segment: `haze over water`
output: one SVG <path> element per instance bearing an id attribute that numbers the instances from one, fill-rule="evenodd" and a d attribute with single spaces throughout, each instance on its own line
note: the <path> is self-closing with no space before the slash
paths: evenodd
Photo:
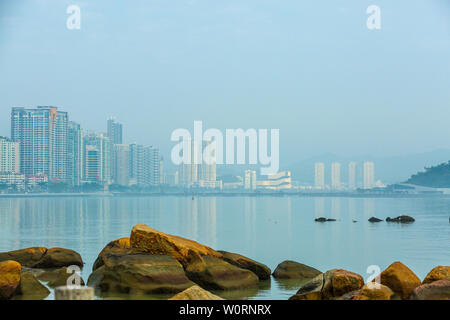
<path id="1" fill-rule="evenodd" d="M 359 273 L 366 279 L 370 275 L 365 272 L 370 265 L 379 265 L 382 270 L 394 261 L 401 261 L 407 265 L 422 279 L 436 265 L 450 265 L 450 198 L 352 198 L 252 197 L 200 197 L 196 198 L 171 196 L 157 197 L 129 197 L 41 198 L 0 198 L 0 252 L 35 246 L 63 247 L 75 250 L 81 254 L 86 264 L 82 272 L 83 279 L 87 281 L 94 261 L 101 250 L 109 241 L 129 235 L 134 224 L 143 223 L 164 232 L 189 238 L 217 249 L 240 253 L 265 264 L 274 270 L 278 263 L 290 259 L 309 265 L 323 271 L 335 268 L 342 268 Z M 263 289 L 242 295 L 251 298 L 286 299 L 297 290 L 299 285 L 287 286 L 272 279 L 271 284 L 265 284 Z M 370 223 L 366 220 L 373 215 L 382 219 L 402 214 L 413 216 L 417 220 L 412 224 L 405 225 L 385 222 Z M 332 217 L 339 221 L 323 223 L 313 222 L 317 216 Z"/>

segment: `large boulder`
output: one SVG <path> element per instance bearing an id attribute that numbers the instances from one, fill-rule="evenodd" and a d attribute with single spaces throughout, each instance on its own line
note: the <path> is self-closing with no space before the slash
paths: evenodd
<path id="1" fill-rule="evenodd" d="M 121 254 L 108 253 L 104 255 L 104 264 L 93 272 L 88 279 L 88 285 L 96 288 L 103 292 L 110 293 L 144 294 L 163 293 L 178 293 L 194 285 L 186 276 L 182 266 L 176 259 L 166 255 L 154 255 L 142 253 Z"/>
<path id="2" fill-rule="evenodd" d="M 255 261 L 251 259 L 236 253 L 234 253 L 223 251 L 217 251 L 223 256 L 223 260 L 231 264 L 240 268 L 249 270 L 256 274 L 260 280 L 266 280 L 270 278 L 271 273 L 271 269 L 265 265 L 261 263 Z"/>
<path id="3" fill-rule="evenodd" d="M 46 298 L 50 293 L 50 291 L 36 279 L 34 275 L 30 272 L 22 272 L 19 286 L 17 290 L 17 294 L 19 299 L 28 300 L 42 300 Z"/>
<path id="4" fill-rule="evenodd" d="M 359 292 L 351 297 L 352 300 L 391 300 L 395 293 L 388 287 L 381 284 L 379 284 L 371 282 L 372 283 L 365 284 Z"/>
<path id="5" fill-rule="evenodd" d="M 6 261 L 0 262 L 0 300 L 4 300 L 9 299 L 14 295 L 20 283 L 21 267 L 20 263 L 10 260 Z"/>
<path id="6" fill-rule="evenodd" d="M 395 292 L 401 299 L 406 299 L 415 288 L 421 285 L 420 279 L 407 266 L 400 262 L 393 262 L 387 269 L 382 272 L 380 276 L 381 280 L 381 284 L 385 285 Z"/>
<path id="7" fill-rule="evenodd" d="M 126 237 L 127 238 L 122 238 L 109 242 L 103 249 L 99 254 L 96 260 L 93 265 L 93 271 L 100 267 L 104 264 L 103 260 L 103 256 L 108 253 L 112 253 L 121 254 L 131 253 L 131 249 L 130 238 Z"/>
<path id="8" fill-rule="evenodd" d="M 277 266 L 273 273 L 273 276 L 278 279 L 307 279 L 315 277 L 321 273 L 320 271 L 312 267 L 293 261 L 288 260 L 284 261 Z"/>
<path id="9" fill-rule="evenodd" d="M 446 280 L 440 280 L 430 283 L 424 284 L 415 288 L 410 295 L 410 300 L 450 300 L 450 281 Z"/>
<path id="10" fill-rule="evenodd" d="M 193 286 L 177 294 L 173 297 L 168 300 L 224 300 L 224 299 L 207 291 L 196 285 Z"/>
<path id="11" fill-rule="evenodd" d="M 431 283 L 435 281 L 442 280 L 446 280 L 450 281 L 450 266 L 437 266 L 430 271 L 425 278 L 422 283 L 423 284 Z"/>
<path id="12" fill-rule="evenodd" d="M 364 281 L 360 275 L 343 269 L 333 269 L 317 276 L 302 286 L 300 288 L 295 295 L 290 298 L 290 300 L 322 300 L 335 299 L 343 296 L 351 292 L 355 292 L 363 287 Z"/>
<path id="13" fill-rule="evenodd" d="M 33 247 L 29 248 L 0 253 L 0 262 L 3 261 L 12 260 L 17 262 L 21 264 L 21 266 L 28 267 L 32 267 L 44 256 L 48 249 L 44 247 Z"/>
<path id="14" fill-rule="evenodd" d="M 222 254 L 208 247 L 191 240 L 176 236 L 166 234 L 151 228 L 143 224 L 138 224 L 133 227 L 130 238 L 131 249 L 136 252 L 143 252 L 156 255 L 167 255 L 172 257 L 179 261 L 185 267 L 193 260 L 197 260 L 202 256 L 209 256 L 217 258 L 222 258 Z"/>
<path id="15" fill-rule="evenodd" d="M 250 288 L 258 286 L 259 279 L 254 273 L 248 270 L 237 267 L 223 260 L 208 256 L 204 256 L 194 263 L 187 265 L 186 270 L 186 275 L 194 282 L 209 290 L 230 290 Z"/>
<path id="16" fill-rule="evenodd" d="M 46 254 L 32 267 L 39 268 L 57 268 L 69 266 L 74 265 L 81 267 L 83 267 L 83 262 L 81 257 L 78 253 L 74 251 L 69 249 L 59 248 L 52 248 L 47 250 Z"/>

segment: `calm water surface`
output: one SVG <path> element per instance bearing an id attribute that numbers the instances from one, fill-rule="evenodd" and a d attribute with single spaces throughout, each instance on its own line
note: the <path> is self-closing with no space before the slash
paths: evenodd
<path id="1" fill-rule="evenodd" d="M 264 263 L 273 269 L 284 260 L 295 260 L 324 271 L 334 268 L 344 268 L 368 277 L 366 271 L 369 265 L 378 265 L 382 269 L 398 259 L 406 264 L 422 279 L 432 267 L 439 265 L 450 265 L 450 198 L 331 198 L 271 197 L 198 197 L 193 200 L 189 197 L 166 196 L 162 197 L 132 197 L 40 198 L 26 198 L 0 199 L 0 252 L 35 246 L 70 248 L 80 253 L 86 263 L 82 275 L 87 280 L 94 261 L 101 250 L 109 241 L 129 235 L 134 224 L 143 223 L 164 232 L 189 238 L 217 249 L 237 252 Z M 222 295 L 227 298 L 272 299 L 287 299 L 298 289 L 299 283 L 279 282 L 273 279 L 261 284 L 260 289 Z M 416 223 L 405 225 L 384 222 L 370 223 L 366 220 L 373 215 L 382 219 L 402 214 L 411 215 L 416 219 Z M 336 222 L 316 223 L 313 218 L 321 216 L 335 218 Z"/>

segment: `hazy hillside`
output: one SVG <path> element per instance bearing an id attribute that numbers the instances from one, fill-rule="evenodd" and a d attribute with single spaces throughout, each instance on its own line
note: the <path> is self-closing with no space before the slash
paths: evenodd
<path id="1" fill-rule="evenodd" d="M 433 167 L 426 168 L 425 171 L 412 175 L 410 179 L 407 182 L 411 184 L 429 187 L 446 188 L 450 188 L 450 161 Z"/>

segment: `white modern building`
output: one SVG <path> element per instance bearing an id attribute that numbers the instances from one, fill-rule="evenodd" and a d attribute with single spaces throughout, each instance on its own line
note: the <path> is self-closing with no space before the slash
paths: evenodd
<path id="1" fill-rule="evenodd" d="M 256 171 L 254 170 L 247 170 L 245 171 L 244 180 L 244 189 L 248 190 L 252 190 L 252 191 L 256 190 L 257 186 L 257 178 Z"/>
<path id="2" fill-rule="evenodd" d="M 325 166 L 323 162 L 319 162 L 315 163 L 315 187 L 319 189 L 324 189 L 325 187 Z"/>
<path id="3" fill-rule="evenodd" d="M 5 173 L 20 173 L 20 145 L 18 142 L 14 142 L 4 137 L 0 137 L 0 172 Z"/>
<path id="4" fill-rule="evenodd" d="M 341 178 L 340 174 L 341 168 L 341 164 L 338 162 L 333 162 L 331 165 L 331 185 L 332 189 L 338 190 L 341 189 L 342 185 L 341 184 Z"/>
<path id="5" fill-rule="evenodd" d="M 369 161 L 365 162 L 364 163 L 363 167 L 364 172 L 364 176 L 363 185 L 364 189 L 370 189 L 375 187 L 375 180 L 374 163 L 372 162 L 367 162 Z"/>

